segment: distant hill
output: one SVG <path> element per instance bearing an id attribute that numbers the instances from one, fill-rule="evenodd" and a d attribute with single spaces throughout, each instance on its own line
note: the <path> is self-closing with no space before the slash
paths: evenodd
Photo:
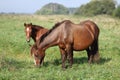
<path id="1" fill-rule="evenodd" d="M 41 9 L 36 11 L 35 14 L 49 15 L 60 14 L 69 14 L 69 9 L 62 5 L 57 3 L 51 3 L 47 4 L 41 8 Z"/>
<path id="2" fill-rule="evenodd" d="M 68 8 L 69 12 L 69 14 L 75 14 L 78 8 Z"/>

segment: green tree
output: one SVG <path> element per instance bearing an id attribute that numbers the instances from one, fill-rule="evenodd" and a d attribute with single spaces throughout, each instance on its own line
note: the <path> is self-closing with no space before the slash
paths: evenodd
<path id="1" fill-rule="evenodd" d="M 80 7 L 78 9 L 75 14 L 80 15 L 88 16 L 92 16 L 96 15 L 105 14 L 112 15 L 113 11 L 115 8 L 115 1 L 113 0 L 91 0 L 90 2 L 85 5 L 83 5 Z"/>
<path id="2" fill-rule="evenodd" d="M 68 14 L 69 12 L 67 8 L 60 4 L 54 3 L 50 3 L 44 6 L 39 10 L 34 13 L 37 14 L 48 15 L 59 14 Z"/>
<path id="3" fill-rule="evenodd" d="M 113 15 L 114 16 L 120 18 L 120 5 L 114 10 Z"/>

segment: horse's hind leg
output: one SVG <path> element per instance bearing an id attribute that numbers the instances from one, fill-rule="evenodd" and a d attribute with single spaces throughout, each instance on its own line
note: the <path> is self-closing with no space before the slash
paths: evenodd
<path id="1" fill-rule="evenodd" d="M 95 40 L 93 44 L 91 46 L 91 55 L 92 61 L 98 61 L 100 58 L 98 46 L 98 40 Z"/>
<path id="2" fill-rule="evenodd" d="M 98 40 L 96 40 L 94 46 L 94 48 L 95 52 L 93 57 L 93 61 L 99 61 L 100 58 L 98 45 Z"/>
<path id="3" fill-rule="evenodd" d="M 92 52 L 91 54 L 91 48 L 89 47 L 86 49 L 88 58 L 88 63 L 91 63 L 92 61 L 92 54 L 91 56 Z"/>

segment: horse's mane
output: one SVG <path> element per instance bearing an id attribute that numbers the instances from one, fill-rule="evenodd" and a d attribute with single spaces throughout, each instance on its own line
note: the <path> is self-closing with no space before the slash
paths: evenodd
<path id="1" fill-rule="evenodd" d="M 57 22 L 51 29 L 41 36 L 40 40 L 40 44 L 44 39 L 47 35 L 48 35 L 55 29 L 60 25 L 65 22 L 70 20 L 65 20 L 61 22 Z"/>

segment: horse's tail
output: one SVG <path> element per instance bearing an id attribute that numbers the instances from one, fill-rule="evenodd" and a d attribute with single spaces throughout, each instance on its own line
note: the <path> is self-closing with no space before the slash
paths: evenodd
<path id="1" fill-rule="evenodd" d="M 93 39 L 95 39 L 93 44 L 93 48 L 95 52 L 94 53 L 93 60 L 94 62 L 98 62 L 100 60 L 99 47 L 99 42 L 98 44 L 99 39 L 99 35 L 100 31 L 99 27 L 95 24 L 95 35 L 94 33 L 95 38 Z"/>

